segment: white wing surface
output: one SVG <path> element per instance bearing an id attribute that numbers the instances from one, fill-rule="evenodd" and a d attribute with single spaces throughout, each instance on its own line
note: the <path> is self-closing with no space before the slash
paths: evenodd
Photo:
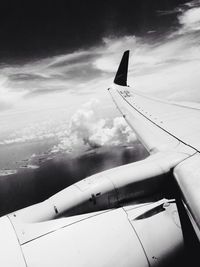
<path id="1" fill-rule="evenodd" d="M 140 140 L 148 150 L 151 153 L 162 152 L 166 153 L 168 152 L 185 154 L 185 157 L 178 163 L 174 163 L 174 177 L 181 192 L 184 205 L 194 228 L 200 241 L 200 153 L 200 109 L 176 103 L 164 101 L 150 97 L 128 86 L 127 85 L 127 79 L 128 59 L 129 51 L 126 51 L 124 54 L 114 81 L 114 84 L 108 89 L 115 103 L 125 119 L 137 135 Z"/>
<path id="2" fill-rule="evenodd" d="M 200 151 L 200 109 L 185 106 L 180 104 L 164 101 L 147 96 L 126 85 L 126 76 L 125 78 L 125 82 L 119 82 L 119 78 L 115 78 L 114 84 L 108 89 L 113 99 L 123 116 L 136 133 L 139 139 L 150 152 L 157 151 L 162 151 L 174 149 L 181 143 L 191 149 L 191 151 Z M 123 69 L 119 67 L 116 77 L 118 76 L 123 77 L 123 74 L 119 74 L 119 70 L 121 73 Z M 126 63 L 122 60 L 120 66 Z M 128 51 L 123 54 L 127 56 Z M 125 71 L 124 75 L 126 75 Z"/>

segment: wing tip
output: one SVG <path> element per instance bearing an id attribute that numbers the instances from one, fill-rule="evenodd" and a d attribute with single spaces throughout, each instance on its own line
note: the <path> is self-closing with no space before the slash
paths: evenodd
<path id="1" fill-rule="evenodd" d="M 127 82 L 128 68 L 129 58 L 130 50 L 126 50 L 123 54 L 122 58 L 117 71 L 114 81 L 115 84 L 123 86 L 127 86 Z"/>

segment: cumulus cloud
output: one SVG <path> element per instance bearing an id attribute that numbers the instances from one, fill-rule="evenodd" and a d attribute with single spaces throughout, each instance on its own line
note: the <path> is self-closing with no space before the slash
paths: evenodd
<path id="1" fill-rule="evenodd" d="M 99 104 L 98 100 L 93 100 L 86 104 L 73 115 L 69 123 L 69 128 L 65 133 L 60 139 L 59 144 L 53 147 L 52 152 L 66 151 L 70 152 L 70 151 L 83 149 L 83 150 L 91 148 L 96 147 L 107 145 L 125 145 L 133 143 L 136 139 L 135 135 L 122 117 L 117 117 L 112 120 L 110 119 L 98 118 L 95 113 L 95 110 Z"/>
<path id="2" fill-rule="evenodd" d="M 178 18 L 179 18 L 179 21 L 182 26 L 180 30 L 179 29 L 179 33 L 183 34 L 189 32 L 199 31 L 200 29 L 200 1 L 191 1 L 193 2 L 189 3 L 189 9 L 183 12 L 182 13 Z"/>
<path id="3" fill-rule="evenodd" d="M 101 102 L 96 99 L 92 99 L 83 105 L 81 109 L 77 110 L 70 119 L 69 121 L 65 120 L 55 123 L 55 121 L 46 121 L 29 125 L 22 129 L 15 131 L 6 138 L 0 141 L 0 145 L 7 145 L 20 143 L 44 141 L 52 138 L 57 145 L 52 148 L 51 152 L 69 152 L 77 150 L 84 150 L 95 147 L 107 145 L 112 145 L 110 146 L 132 144 L 136 139 L 135 135 L 122 117 L 108 118 L 101 117 L 98 113 L 98 109 L 100 112 Z"/>

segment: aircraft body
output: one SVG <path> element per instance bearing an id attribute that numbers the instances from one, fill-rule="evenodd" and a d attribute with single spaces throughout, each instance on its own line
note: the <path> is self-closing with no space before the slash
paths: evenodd
<path id="1" fill-rule="evenodd" d="M 94 267 L 110 266 L 125 267 L 166 266 L 175 257 L 183 252 L 187 239 L 184 229 L 184 223 L 187 218 L 195 237 L 199 242 L 200 236 L 200 196 L 199 192 L 200 184 L 200 141 L 199 137 L 200 127 L 200 109 L 157 99 L 147 96 L 127 86 L 129 51 L 126 51 L 123 56 L 112 86 L 108 90 L 112 98 L 122 115 L 149 152 L 149 156 L 145 159 L 140 161 L 108 170 L 91 176 L 70 186 L 41 203 L 17 211 L 0 218 L 0 233 L 2 245 L 0 259 L 1 266 L 7 267 L 20 266 L 36 267 L 43 266 L 81 266 Z"/>

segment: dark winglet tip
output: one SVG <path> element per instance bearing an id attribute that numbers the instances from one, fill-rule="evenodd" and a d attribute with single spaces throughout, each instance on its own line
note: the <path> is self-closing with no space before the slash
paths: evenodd
<path id="1" fill-rule="evenodd" d="M 130 50 L 126 50 L 123 55 L 115 77 L 114 82 L 115 84 L 123 86 L 127 86 L 127 80 L 128 68 L 129 56 Z"/>

